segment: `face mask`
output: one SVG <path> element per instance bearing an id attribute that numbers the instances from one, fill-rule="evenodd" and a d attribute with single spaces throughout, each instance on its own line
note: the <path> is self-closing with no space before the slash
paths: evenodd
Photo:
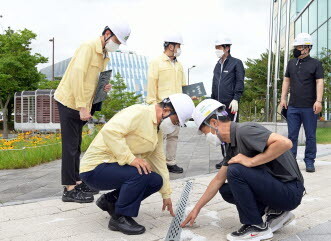
<path id="1" fill-rule="evenodd" d="M 206 141 L 210 143 L 211 145 L 216 146 L 220 146 L 222 143 L 220 139 L 218 138 L 216 134 L 213 134 L 210 132 L 206 134 Z"/>
<path id="2" fill-rule="evenodd" d="M 175 131 L 176 127 L 177 126 L 173 124 L 170 118 L 171 117 L 166 117 L 168 118 L 163 119 L 159 127 L 159 128 L 165 135 L 170 134 Z"/>
<path id="3" fill-rule="evenodd" d="M 120 45 L 114 42 L 110 39 L 109 42 L 106 43 L 105 48 L 107 52 L 114 52 L 119 49 L 119 47 Z"/>
<path id="4" fill-rule="evenodd" d="M 176 51 L 177 52 L 173 54 L 175 55 L 173 56 L 178 57 L 181 55 L 181 50 L 179 47 Z"/>
<path id="5" fill-rule="evenodd" d="M 217 58 L 221 58 L 224 54 L 224 51 L 222 50 L 217 49 L 216 48 L 215 53 L 217 57 Z"/>
<path id="6" fill-rule="evenodd" d="M 296 59 L 297 58 L 300 56 L 301 56 L 301 51 L 297 49 L 293 49 L 293 55 Z"/>

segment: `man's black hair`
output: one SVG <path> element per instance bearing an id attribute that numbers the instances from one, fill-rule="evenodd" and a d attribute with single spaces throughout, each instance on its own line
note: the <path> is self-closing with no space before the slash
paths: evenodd
<path id="1" fill-rule="evenodd" d="M 164 48 L 165 51 L 166 49 L 169 45 L 174 45 L 175 48 L 176 44 L 177 44 L 179 43 L 171 42 L 164 42 L 164 46 L 163 44 Z"/>
<path id="2" fill-rule="evenodd" d="M 166 108 L 167 107 L 171 109 L 172 111 L 170 112 L 175 114 L 176 113 L 174 108 L 170 100 L 170 98 L 165 98 L 162 102 L 158 103 L 162 108 Z"/>
<path id="3" fill-rule="evenodd" d="M 227 44 L 228 45 L 220 45 L 225 49 L 227 47 L 229 47 L 229 51 L 228 52 L 230 55 L 231 45 Z"/>
<path id="4" fill-rule="evenodd" d="M 111 29 L 107 26 L 106 26 L 103 31 L 102 34 L 103 35 L 105 35 L 106 31 L 108 30 L 112 33 Z"/>

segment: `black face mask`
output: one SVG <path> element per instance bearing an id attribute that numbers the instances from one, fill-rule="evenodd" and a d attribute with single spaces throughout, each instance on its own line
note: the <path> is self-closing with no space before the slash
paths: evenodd
<path id="1" fill-rule="evenodd" d="M 297 58 L 302 55 L 300 50 L 296 49 L 293 49 L 293 55 L 296 59 Z"/>

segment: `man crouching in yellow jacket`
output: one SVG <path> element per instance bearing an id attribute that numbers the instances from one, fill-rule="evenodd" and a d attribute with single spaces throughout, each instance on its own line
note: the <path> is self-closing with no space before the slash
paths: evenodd
<path id="1" fill-rule="evenodd" d="M 132 217 L 138 216 L 141 201 L 159 190 L 162 195 L 163 201 L 163 210 L 167 209 L 171 215 L 174 215 L 170 196 L 171 192 L 169 174 L 166 164 L 166 160 L 163 149 L 163 134 L 167 134 L 173 132 L 177 125 L 183 126 L 187 120 L 191 118 L 194 109 L 194 105 L 190 97 L 184 94 L 174 94 L 165 99 L 160 103 L 153 105 L 134 105 L 127 108 L 116 114 L 100 131 L 89 147 L 81 161 L 80 172 L 80 177 L 87 185 L 98 190 L 115 190 L 101 196 L 96 203 L 103 211 L 107 211 L 111 217 L 108 226 L 110 230 L 117 231 L 130 235 L 145 233 L 145 227 L 137 223 Z"/>

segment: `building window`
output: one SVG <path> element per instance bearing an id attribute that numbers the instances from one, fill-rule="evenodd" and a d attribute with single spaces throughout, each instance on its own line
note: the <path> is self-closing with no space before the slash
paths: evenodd
<path id="1" fill-rule="evenodd" d="M 318 30 L 318 56 L 320 56 L 320 53 L 324 50 L 322 49 L 327 48 L 327 23 L 323 24 Z"/>
<path id="2" fill-rule="evenodd" d="M 313 43 L 313 47 L 311 51 L 311 53 L 310 51 L 312 57 L 317 57 L 317 51 L 318 47 L 317 40 L 317 31 L 315 31 L 315 32 L 311 34 Z"/>
<path id="3" fill-rule="evenodd" d="M 296 3 L 297 14 L 298 13 L 300 13 L 307 4 L 309 1 L 310 0 L 297 0 Z"/>
<path id="4" fill-rule="evenodd" d="M 302 32 L 305 33 L 309 33 L 309 28 L 308 30 L 309 26 L 308 15 L 308 11 L 306 10 L 302 15 Z"/>
<path id="5" fill-rule="evenodd" d="M 313 1 L 309 7 L 309 31 L 310 33 L 314 32 L 317 28 L 317 1 Z"/>
<path id="6" fill-rule="evenodd" d="M 295 17 L 297 16 L 296 9 L 296 2 L 295 0 L 291 0 L 290 13 L 290 20 L 291 22 L 294 21 Z"/>
<path id="7" fill-rule="evenodd" d="M 318 26 L 319 26 L 324 23 L 327 19 L 327 0 L 318 0 Z"/>
<path id="8" fill-rule="evenodd" d="M 301 23 L 302 19 L 300 16 L 295 23 L 295 37 L 300 33 L 302 32 L 301 29 L 302 31 L 301 27 Z"/>

